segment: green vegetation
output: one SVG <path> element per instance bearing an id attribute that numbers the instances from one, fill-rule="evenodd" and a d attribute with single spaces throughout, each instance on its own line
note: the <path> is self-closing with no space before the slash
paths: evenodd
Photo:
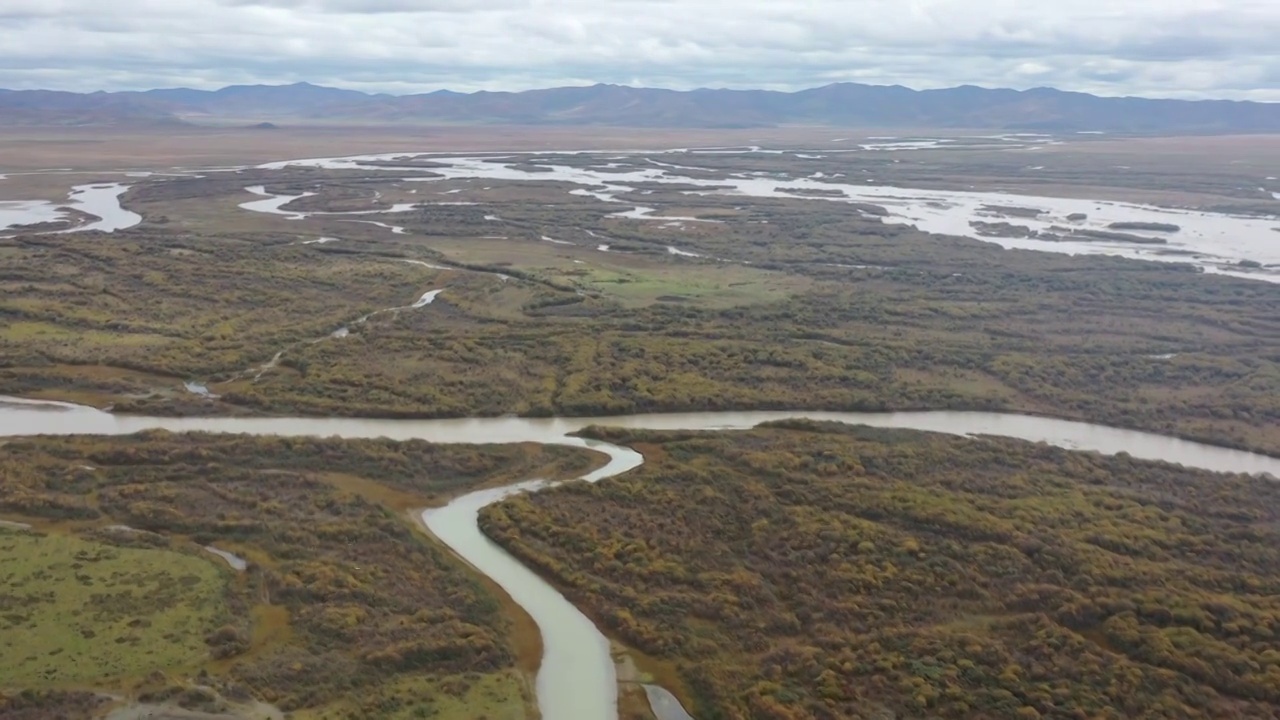
<path id="1" fill-rule="evenodd" d="M 0 394 L 67 399 L 135 413 L 351 415 L 397 417 L 770 409 L 977 409 L 1037 413 L 1132 427 L 1280 454 L 1280 296 L 1275 285 L 1199 274 L 1184 266 L 1015 251 L 878 222 L 885 208 L 805 199 L 685 194 L 706 188 L 642 183 L 620 200 L 656 208 L 650 221 L 610 218 L 624 206 L 574 194 L 565 182 L 404 183 L 388 173 L 291 169 L 137 181 L 126 201 L 146 222 L 112 236 L 52 235 L 0 239 Z M 628 478 L 513 500 L 484 514 L 487 530 L 556 580 L 617 635 L 648 655 L 640 663 L 665 684 L 678 671 L 699 720 L 900 717 L 1273 717 L 1277 708 L 1274 489 L 1258 482 L 1004 442 L 796 425 L 728 436 L 623 434 L 642 446 L 652 463 Z M 0 459 L 0 513 L 36 523 L 35 532 L 0 531 L 0 586 L 0 627 L 34 633 L 53 655 L 5 654 L 0 716 L 84 716 L 104 702 L 84 688 L 218 712 L 258 699 L 308 720 L 360 717 L 525 718 L 538 639 L 502 595 L 411 529 L 407 511 L 489 483 L 582 472 L 590 456 L 556 447 L 444 448 L 424 444 L 159 435 L 138 438 L 10 441 Z M 1187 171 L 1180 158 L 1144 160 L 1097 189 L 1099 155 L 1054 150 L 1053 171 L 1025 174 L 1026 153 L 965 148 L 930 154 L 858 153 L 807 159 L 753 154 L 698 156 L 692 176 L 710 180 L 733 173 L 862 178 L 917 187 L 1019 186 L 1034 191 L 1271 212 L 1236 170 Z M 250 183 L 287 193 L 314 192 L 294 208 L 348 213 L 447 196 L 461 202 L 368 217 L 406 229 L 402 235 L 351 216 L 292 220 L 238 210 Z M 131 616 L 80 610 L 85 592 L 102 592 L 107 608 L 122 606 L 127 585 Z M 199 546 L 212 544 L 250 560 L 239 574 Z M 203 603 L 174 602 L 187 582 L 202 590 Z M 445 291 L 430 307 L 404 309 L 431 288 Z M 185 391 L 184 380 L 206 382 L 216 398 Z M 1168 230 L 1172 227 L 1117 222 L 1113 230 Z M 598 164 L 587 155 L 554 157 L 555 164 Z M 1014 218 L 1039 212 L 1020 205 L 996 209 Z"/>
<path id="2" fill-rule="evenodd" d="M 101 680 L 140 676 L 157 667 L 180 669 L 192 667 L 208 657 L 204 637 L 226 619 L 222 601 L 224 577 L 213 564 L 197 556 L 156 549 L 122 548 L 74 537 L 36 534 L 0 527 L 0 675 L 8 686 L 80 685 Z"/>
<path id="3" fill-rule="evenodd" d="M 790 421 L 744 433 L 668 433 L 591 429 L 589 435 L 638 447 L 648 462 L 633 473 L 592 485 L 576 483 L 491 506 L 480 514 L 485 532 L 565 589 L 571 599 L 625 642 L 664 663 L 674 663 L 691 713 L 701 719 L 936 718 L 1272 718 L 1280 711 L 1280 663 L 1275 634 L 1280 617 L 1280 486 L 1268 479 L 1207 473 L 1169 465 L 1081 453 L 1028 443 Z"/>
<path id="4" fill-rule="evenodd" d="M 6 270 L 0 283 L 0 392 L 111 404 L 117 411 L 159 413 L 283 413 L 418 416 L 585 414 L 737 408 L 894 409 L 1000 409 L 1086 419 L 1280 454 L 1280 357 L 1276 353 L 1280 296 L 1273 285 L 1192 274 L 1182 266 L 1012 251 L 965 239 L 941 239 L 864 216 L 877 209 L 813 200 L 684 195 L 682 186 L 644 184 L 629 198 L 667 213 L 719 218 L 719 224 L 611 220 L 619 206 L 568 193 L 567 183 L 487 181 L 485 191 L 465 182 L 448 186 L 476 205 L 436 205 L 381 218 L 409 229 L 403 236 L 336 216 L 294 221 L 239 210 L 244 185 L 259 181 L 280 192 L 319 191 L 305 207 L 340 212 L 431 199 L 407 191 L 433 187 L 381 174 L 296 169 L 141 183 L 128 197 L 148 223 L 112 237 L 39 236 L 0 240 Z M 970 177 L 1017 173 L 1006 154 L 930 154 L 927 167 L 872 155 L 818 160 L 732 155 L 698 157 L 702 178 L 743 171 L 871 173 L 887 181 L 950 187 L 961 165 Z M 1204 202 L 1235 198 L 1222 178 L 1221 176 L 1126 173 L 1134 193 L 1184 183 Z M 427 289 L 446 291 L 430 308 L 375 315 L 365 324 L 351 324 L 372 311 L 409 304 Z M 1088 159 L 1065 154 L 1055 174 L 1085 185 Z M 217 401 L 183 392 L 182 379 L 209 380 Z M 443 271 L 406 263 L 404 258 L 449 263 L 460 270 Z M 591 164 L 591 156 L 561 156 L 554 163 Z M 334 244 L 301 245 L 322 235 L 342 238 Z M 280 350 L 281 363 L 253 377 Z M 669 245 L 704 257 L 672 256 Z M 461 267 L 510 275 L 510 282 Z M 320 340 L 344 326 L 349 337 Z"/>
<path id="5" fill-rule="evenodd" d="M 178 378 L 239 371 L 266 360 L 281 347 L 323 336 L 359 316 L 380 309 L 411 304 L 430 284 L 437 272 L 405 264 L 327 257 L 287 244 L 275 247 L 272 262 L 261 262 L 267 251 L 250 240 L 213 240 L 203 244 L 193 239 L 168 235 L 161 239 L 144 234 L 127 241 L 68 239 L 73 236 L 32 237 L 17 241 L 19 248 L 5 254 L 6 262 L 31 263 L 27 268 L 7 267 L 2 283 L 5 290 L 0 310 L 7 320 L 0 328 L 0 341 L 7 367 L 96 364 Z"/>
<path id="6" fill-rule="evenodd" d="M 587 471 L 595 460 L 591 453 L 557 446 L 446 446 L 417 442 L 255 438 L 151 432 L 134 437 L 12 440 L 0 457 L 0 514 L 34 523 L 35 531 L 0 529 L 1 690 L 24 693 L 4 701 L 52 710 L 80 707 L 85 698 L 67 688 L 121 692 L 142 702 L 168 702 L 214 709 L 255 699 L 316 719 L 357 717 L 522 718 L 531 702 L 528 677 L 539 656 L 525 657 L 528 639 L 517 636 L 504 598 L 415 528 L 407 510 L 437 503 L 476 487 L 532 476 L 567 477 Z M 248 559 L 248 571 L 239 574 L 202 548 L 210 544 Z"/>
<path id="7" fill-rule="evenodd" d="M 387 720 L 419 720 L 423 718 L 439 718 L 445 720 L 524 720 L 531 715 L 523 700 L 528 698 L 529 687 L 528 679 L 514 672 L 500 672 L 483 675 L 456 676 L 439 681 L 417 677 L 409 677 L 385 685 L 379 689 L 376 699 L 360 702 L 340 701 L 321 711 L 305 711 L 294 714 L 297 720 L 322 720 L 355 717 L 376 717 Z"/>
<path id="8" fill-rule="evenodd" d="M 280 191 L 320 190 L 308 206 L 349 211 L 380 203 L 421 200 L 393 176 L 292 169 L 237 178 L 186 179 L 139 185 L 129 199 L 149 220 L 138 229 L 108 237 L 39 236 L 0 240 L 0 393 L 74 400 L 137 413 L 410 416 L 593 414 L 691 410 L 797 408 L 844 410 L 973 409 L 1039 413 L 1154 431 L 1280 454 L 1280 294 L 1272 284 L 1198 274 L 1183 266 L 999 249 L 979 241 L 935 237 L 865 217 L 865 209 L 813 199 L 683 195 L 679 186 L 650 185 L 628 198 L 665 212 L 720 218 L 720 224 L 609 219 L 620 206 L 570 194 L 564 182 L 493 182 L 488 191 L 458 182 L 468 205 L 438 205 L 379 219 L 407 227 L 406 235 L 336 217 L 291 221 L 239 210 L 244 184 L 261 181 Z M 791 158 L 707 156 L 708 173 L 794 170 Z M 882 159 L 847 158 L 823 171 L 917 172 Z M 437 287 L 445 291 L 432 306 L 356 319 L 380 309 L 403 306 Z M 184 379 L 205 380 L 219 399 L 204 399 L 182 389 Z M 447 271 L 406 263 L 406 259 L 453 266 Z M 301 245 L 320 236 L 341 237 L 335 244 Z M 562 157 L 554 162 L 589 163 L 591 157 Z M 704 257 L 672 256 L 669 245 Z M 261 370 L 281 350 L 279 364 Z"/>

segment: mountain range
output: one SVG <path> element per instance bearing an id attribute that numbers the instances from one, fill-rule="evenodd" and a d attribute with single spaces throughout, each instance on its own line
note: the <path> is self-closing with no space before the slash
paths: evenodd
<path id="1" fill-rule="evenodd" d="M 1033 131 L 1181 132 L 1185 133 L 1280 132 L 1280 104 L 1234 101 L 1194 101 L 1098 96 L 1043 87 L 1024 91 L 969 86 L 919 91 L 904 87 L 840 83 L 794 92 L 704 89 L 685 91 L 606 85 L 552 88 L 519 92 L 434 93 L 392 96 L 299 83 L 290 85 L 241 85 L 210 91 L 181 88 L 144 91 L 79 93 L 42 90 L 0 90 L 0 126 L 119 126 L 197 124 L 398 124 L 437 124 L 579 125 L 661 128 L 742 128 L 792 125 L 877 128 L 972 128 Z"/>

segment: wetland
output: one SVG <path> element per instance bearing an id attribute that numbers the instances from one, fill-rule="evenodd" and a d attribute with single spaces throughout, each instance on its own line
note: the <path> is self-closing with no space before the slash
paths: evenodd
<path id="1" fill-rule="evenodd" d="M 1205 152 L 1192 172 L 1167 149 L 1144 156 L 1120 142 L 1051 142 L 1042 137 L 852 142 L 808 136 L 798 145 L 583 152 L 397 153 L 322 160 L 258 157 L 240 166 L 67 177 L 9 175 L 0 186 L 0 322 L 0 393 L 30 399 L 2 407 L 1 562 L 32 610 L 4 621 L 50 639 L 49 655 L 19 658 L 0 688 L 0 708 L 19 717 L 100 717 L 123 706 L 242 717 L 681 718 L 969 717 L 974 713 L 1029 717 L 1265 717 L 1274 710 L 1267 515 L 1280 445 L 1280 318 L 1275 198 L 1256 189 L 1268 154 Z M 16 222 L 87 186 L 115 204 Z M 54 601 L 101 586 L 93 618 Z M 130 601 L 128 587 L 164 587 L 149 604 Z M 706 521 L 673 524 L 672 509 Z"/>

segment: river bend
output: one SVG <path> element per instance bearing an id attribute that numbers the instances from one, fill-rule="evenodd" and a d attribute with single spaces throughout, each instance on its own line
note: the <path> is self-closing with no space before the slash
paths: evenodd
<path id="1" fill-rule="evenodd" d="M 1068 421 L 1009 414 L 949 411 L 885 413 L 854 413 L 797 411 L 658 414 L 595 418 L 483 418 L 427 420 L 390 420 L 347 418 L 171 418 L 115 415 L 71 404 L 0 398 L 0 436 L 59 435 L 119 435 L 154 429 L 263 435 L 359 438 L 419 439 L 440 443 L 499 443 L 534 442 L 584 447 L 608 454 L 609 463 L 581 479 L 592 482 L 634 469 L 643 463 L 642 455 L 626 447 L 568 436 L 589 425 L 661 430 L 745 430 L 767 421 L 800 418 L 968 435 L 996 435 L 1109 454 L 1126 452 L 1136 458 L 1165 461 L 1212 471 L 1280 475 L 1280 459 L 1142 432 Z M 547 483 L 534 479 L 501 488 L 482 490 L 457 498 L 444 507 L 425 511 L 422 517 L 428 528 L 457 554 L 501 586 L 536 622 L 544 640 L 544 655 L 537 679 L 537 697 L 542 716 L 548 720 L 617 720 L 617 680 L 608 641 L 594 625 L 559 592 L 482 534 L 476 520 L 480 509 L 514 493 L 536 491 Z M 664 701 L 653 704 L 663 719 L 686 717 L 665 693 L 650 691 Z"/>

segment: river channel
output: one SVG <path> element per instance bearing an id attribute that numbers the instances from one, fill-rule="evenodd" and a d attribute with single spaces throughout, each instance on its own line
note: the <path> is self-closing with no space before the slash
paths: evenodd
<path id="1" fill-rule="evenodd" d="M 971 237 L 1007 248 L 1071 254 L 1105 254 L 1149 261 L 1191 263 L 1209 272 L 1280 283 L 1280 243 L 1275 242 L 1275 230 L 1280 230 L 1280 206 L 1268 215 L 1241 215 L 1105 200 L 1037 196 L 1004 191 L 933 190 L 876 183 L 874 178 L 843 179 L 818 171 L 793 173 L 729 172 L 644 158 L 644 163 L 625 166 L 605 160 L 624 160 L 649 155 L 677 159 L 709 153 L 770 153 L 813 161 L 824 156 L 754 147 L 699 150 L 675 150 L 662 153 L 513 153 L 454 157 L 436 153 L 400 153 L 282 161 L 259 166 L 263 171 L 300 167 L 402 174 L 417 160 L 430 160 L 431 165 L 418 168 L 430 174 L 399 178 L 405 182 L 435 182 L 441 180 L 552 181 L 580 186 L 568 193 L 627 207 L 607 216 L 619 220 L 660 221 L 677 230 L 686 222 L 710 222 L 696 217 L 660 215 L 657 208 L 636 204 L 626 197 L 650 192 L 636 189 L 643 184 L 677 185 L 684 196 L 714 195 L 772 199 L 805 197 L 814 202 L 862 203 L 880 206 L 887 214 L 875 217 L 886 223 L 911 225 L 923 231 L 945 236 Z M 973 223 L 1010 220 L 1028 232 L 1067 234 L 1055 240 L 983 235 Z M 1166 229 L 1148 232 L 1147 242 L 1136 243 L 1106 235 L 1115 224 L 1137 223 Z M 304 218 L 309 213 L 287 211 L 284 206 L 299 196 L 276 196 L 241 207 Z M 558 164 L 556 159 L 571 155 L 599 160 L 589 166 Z M 1075 229 L 1104 234 L 1085 238 L 1074 236 Z M 1020 208 L 1016 216 L 1003 216 L 1000 207 Z M 246 188 L 254 194 L 266 194 L 262 187 Z M 867 146 L 863 149 L 921 149 Z M 1241 262 L 1259 266 L 1248 270 Z M 1269 193 L 1280 201 L 1280 193 Z"/>
<path id="2" fill-rule="evenodd" d="M 1010 414 L 963 412 L 848 413 L 796 411 L 659 414 L 596 418 L 484 418 L 429 420 L 393 420 L 337 418 L 171 418 L 116 415 L 76 405 L 0 398 L 0 436 L 57 435 L 118 435 L 153 429 L 262 435 L 361 438 L 419 439 L 441 443 L 497 443 L 534 442 L 591 448 L 609 456 L 608 464 L 581 479 L 593 482 L 634 469 L 643 463 L 643 457 L 630 448 L 568 436 L 589 425 L 662 430 L 745 430 L 767 421 L 799 417 L 882 427 L 917 429 L 951 434 L 1005 436 L 1072 449 L 1112 454 L 1125 452 L 1136 458 L 1165 461 L 1212 471 L 1280 475 L 1280 459 L 1147 433 L 1075 422 Z M 533 478 L 511 486 L 480 491 L 457 498 L 444 507 L 425 511 L 422 518 L 432 532 L 466 561 L 499 584 L 534 618 L 544 638 L 544 655 L 537 679 L 537 695 L 542 717 L 551 720 L 617 720 L 617 678 L 607 639 L 584 615 L 551 586 L 479 532 L 476 516 L 481 508 L 514 493 L 536 491 L 547 483 Z M 689 717 L 667 693 L 652 687 L 648 693 L 661 720 Z"/>

